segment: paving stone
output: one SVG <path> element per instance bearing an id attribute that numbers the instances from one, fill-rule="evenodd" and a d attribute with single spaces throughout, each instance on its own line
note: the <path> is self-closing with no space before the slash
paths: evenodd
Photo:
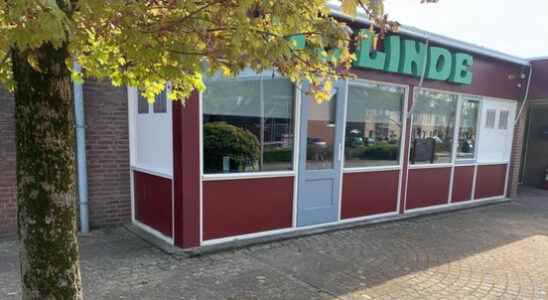
<path id="1" fill-rule="evenodd" d="M 123 228 L 98 230 L 80 238 L 82 275 L 86 299 L 194 299 L 198 300 L 231 299 L 349 299 L 548 299 L 548 191 L 523 189 L 515 202 L 432 216 L 329 233 L 262 245 L 195 258 L 173 257 L 148 244 Z M 17 270 L 17 243 L 13 240 L 0 240 L 0 299 L 20 299 L 19 276 Z"/>

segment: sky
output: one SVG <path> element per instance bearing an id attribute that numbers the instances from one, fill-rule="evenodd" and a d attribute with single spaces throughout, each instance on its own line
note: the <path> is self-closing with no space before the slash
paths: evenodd
<path id="1" fill-rule="evenodd" d="M 385 0 L 385 12 L 389 14 L 390 19 L 425 30 L 465 41 L 482 46 L 501 51 L 505 53 L 524 58 L 541 57 L 548 57 L 548 0 L 441 0 L 434 4 L 420 4 L 420 0 Z"/>

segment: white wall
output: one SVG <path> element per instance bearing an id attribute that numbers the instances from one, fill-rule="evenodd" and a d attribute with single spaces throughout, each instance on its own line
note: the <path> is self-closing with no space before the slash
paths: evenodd
<path id="1" fill-rule="evenodd" d="M 517 101 L 484 98 L 482 102 L 481 116 L 479 136 L 478 157 L 478 163 L 505 163 L 509 162 L 512 148 L 514 125 L 516 115 L 517 105 Z M 494 128 L 486 128 L 487 114 L 489 110 L 496 111 L 496 115 Z M 509 112 L 507 129 L 500 129 L 499 127 L 501 116 L 501 112 L 505 111 Z"/>
<path id="2" fill-rule="evenodd" d="M 154 113 L 153 104 L 149 104 L 149 112 L 146 114 L 138 114 L 138 91 L 134 88 L 128 88 L 129 113 L 130 127 L 130 147 L 131 167 L 166 177 L 173 177 L 172 116 L 172 104 L 170 100 L 167 101 L 167 112 L 163 113 Z"/>

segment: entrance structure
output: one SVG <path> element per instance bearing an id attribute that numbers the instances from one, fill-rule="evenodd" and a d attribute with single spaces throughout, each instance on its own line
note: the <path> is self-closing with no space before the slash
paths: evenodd
<path id="1" fill-rule="evenodd" d="M 399 35 L 390 36 L 385 40 L 417 45 L 418 53 L 430 53 L 422 58 L 419 54 L 396 67 L 394 58 L 383 60 L 381 69 L 378 59 L 380 52 L 369 51 L 352 71 L 358 79 L 336 82 L 331 101 L 319 105 L 306 95 L 306 83 L 298 86 L 272 72 L 257 74 L 248 70 L 231 79 L 218 76 L 207 79 L 205 93 L 194 92 L 185 103 L 167 101 L 165 95 L 160 95 L 154 105 L 149 105 L 134 88 L 128 88 L 134 223 L 168 242 L 185 249 L 221 244 L 231 241 L 302 232 L 311 229 L 381 219 L 393 219 L 412 214 L 425 213 L 505 200 L 508 196 L 510 177 L 515 125 L 528 84 L 529 61 L 448 38 L 404 27 Z M 424 63 L 431 76 L 419 87 L 420 68 Z M 367 28 L 368 21 L 359 19 L 351 26 Z M 443 60 L 450 61 L 453 74 L 444 71 Z M 437 66 L 429 66 L 426 57 L 436 61 Z M 420 50 L 427 38 L 431 47 Z M 387 56 L 391 47 L 380 45 Z"/>

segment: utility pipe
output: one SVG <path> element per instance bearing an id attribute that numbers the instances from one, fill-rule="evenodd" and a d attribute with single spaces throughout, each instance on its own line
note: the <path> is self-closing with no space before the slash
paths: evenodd
<path id="1" fill-rule="evenodd" d="M 77 159 L 78 185 L 78 192 L 80 219 L 80 231 L 83 235 L 89 233 L 89 222 L 88 199 L 88 185 L 87 170 L 86 147 L 85 122 L 83 87 L 82 83 L 73 82 L 74 96 L 74 106 L 75 116 Z M 81 66 L 74 60 L 74 72 L 81 72 Z"/>
<path id="2" fill-rule="evenodd" d="M 533 72 L 533 65 L 532 62 L 529 66 L 529 74 L 526 88 L 524 97 L 519 111 L 514 122 L 514 127 L 517 125 L 526 106 L 528 99 L 529 92 L 530 90 L 530 86 L 532 78 Z"/>

